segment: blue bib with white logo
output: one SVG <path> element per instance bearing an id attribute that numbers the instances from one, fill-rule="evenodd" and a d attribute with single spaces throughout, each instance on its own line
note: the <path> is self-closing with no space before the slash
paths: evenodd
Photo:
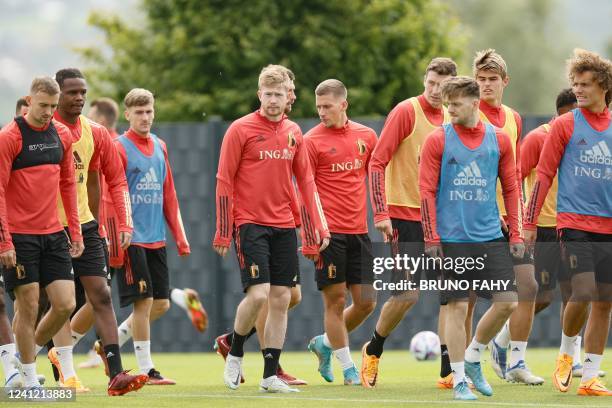
<path id="1" fill-rule="evenodd" d="M 485 135 L 480 146 L 474 149 L 470 149 L 463 144 L 451 124 L 443 125 L 445 135 L 445 142 L 436 201 L 437 230 L 442 242 L 485 242 L 503 237 L 500 228 L 499 211 L 496 199 L 496 187 L 500 154 L 494 127 L 489 124 L 485 124 Z"/>
<path id="2" fill-rule="evenodd" d="M 590 126 L 579 108 L 572 110 L 574 117 L 574 129 L 559 166 L 557 212 L 564 212 L 604 217 L 612 217 L 612 152 L 612 125 L 600 133 Z"/>
<path id="3" fill-rule="evenodd" d="M 151 157 L 144 155 L 124 134 L 118 139 L 125 149 L 127 158 L 126 176 L 130 194 L 134 229 L 132 243 L 151 243 L 165 241 L 166 237 L 163 209 L 163 185 L 166 178 L 166 167 L 164 154 L 161 144 L 155 135 L 150 134 L 154 145 L 153 153 Z"/>

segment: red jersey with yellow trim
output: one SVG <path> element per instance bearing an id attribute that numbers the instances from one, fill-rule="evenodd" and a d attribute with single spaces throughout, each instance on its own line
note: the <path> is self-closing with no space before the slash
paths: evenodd
<path id="1" fill-rule="evenodd" d="M 421 146 L 428 134 L 449 119 L 444 108 L 433 108 L 423 95 L 400 102 L 389 114 L 371 158 L 369 170 L 370 196 L 374 213 L 374 221 L 378 222 L 390 218 L 417 221 L 421 220 L 419 191 L 418 190 L 418 164 Z"/>
<path id="2" fill-rule="evenodd" d="M 218 169 L 216 194 L 217 212 L 216 232 L 212 245 L 229 247 L 234 228 L 246 223 L 282 228 L 294 228 L 296 224 L 292 209 L 292 201 L 294 197 L 292 178 L 295 174 L 302 205 L 301 217 L 304 253 L 318 253 L 316 236 L 327 237 L 329 233 L 310 167 L 301 131 L 298 125 L 284 116 L 279 122 L 270 121 L 258 111 L 247 115 L 233 122 L 228 129 L 223 140 Z"/>
<path id="3" fill-rule="evenodd" d="M 445 143 L 445 134 L 443 128 L 439 128 L 428 137 L 422 151 L 422 159 L 420 163 L 419 185 L 422 202 L 421 207 L 423 229 L 425 242 L 430 243 L 437 243 L 441 241 L 437 232 L 436 209 L 436 195 L 438 191 L 442 161 Z M 510 232 L 510 242 L 515 243 L 521 242 L 519 220 L 519 192 L 511 141 L 508 136 L 502 129 L 496 128 L 495 130 L 500 154 L 498 170 L 498 177 L 503 187 L 503 198 L 508 210 L 508 216 Z M 485 125 L 480 120 L 475 128 L 468 128 L 457 125 L 452 125 L 461 142 L 469 149 L 475 149 L 481 144 L 485 136 Z"/>
<path id="4" fill-rule="evenodd" d="M 62 231 L 63 227 L 59 220 L 57 204 L 58 191 L 66 205 L 65 207 L 70 235 L 73 241 L 82 241 L 78 212 L 75 176 L 72 154 L 72 142 L 70 133 L 67 128 L 57 121 L 52 121 L 60 141 L 62 146 L 57 146 L 57 142 L 46 144 L 28 144 L 27 149 L 29 155 L 36 155 L 36 151 L 42 155 L 45 150 L 61 149 L 62 156 L 58 164 L 41 161 L 40 164 L 34 164 L 23 167 L 13 168 L 14 162 L 22 152 L 23 145 L 22 132 L 14 119 L 0 131 L 0 251 L 5 251 L 13 248 L 11 233 L 30 234 L 49 234 Z M 44 132 L 49 130 L 49 124 L 42 128 L 31 127 L 24 119 L 25 125 L 35 132 Z"/>
<path id="5" fill-rule="evenodd" d="M 531 230 L 535 229 L 537 220 L 544 202 L 565 152 L 566 146 L 569 142 L 574 131 L 574 117 L 573 112 L 569 112 L 556 118 L 552 124 L 549 137 L 545 141 L 537 168 L 537 180 L 528 204 L 524 223 L 524 227 Z M 557 212 L 557 229 L 568 228 L 603 234 L 612 234 L 612 218 L 566 212 Z M 602 132 L 610 126 L 611 119 L 610 112 L 606 107 L 603 112 L 595 113 L 581 108 L 580 111 L 592 129 L 597 132 Z"/>
<path id="6" fill-rule="evenodd" d="M 74 162 L 75 168 L 83 162 L 89 164 L 86 172 L 101 172 L 104 177 L 106 186 L 110 195 L 119 224 L 117 227 L 119 232 L 132 232 L 133 228 L 131 216 L 131 210 L 128 187 L 125 174 L 118 153 L 106 128 L 82 116 L 78 117 L 76 123 L 72 124 L 68 122 L 56 111 L 53 117 L 70 130 L 73 143 L 78 143 L 81 139 L 83 128 L 82 123 L 83 119 L 88 123 L 93 141 L 93 150 L 90 157 L 79 157 L 74 153 Z M 87 211 L 80 211 L 81 223 L 89 222 L 94 218 L 88 208 Z M 79 203 L 87 203 L 89 199 L 87 189 L 76 190 L 82 193 L 78 197 Z M 87 176 L 84 178 L 86 184 Z"/>
<path id="7" fill-rule="evenodd" d="M 190 253 L 190 248 L 184 228 L 181 215 L 168 156 L 166 144 L 158 137 L 164 154 L 166 169 L 166 177 L 163 184 L 163 209 L 165 220 L 176 242 L 179 255 L 186 255 Z M 154 152 L 154 143 L 149 135 L 143 137 L 139 135 L 130 128 L 125 134 L 128 139 L 134 144 L 143 155 L 148 156 L 152 156 Z M 121 143 L 115 140 L 115 145 L 124 169 L 127 168 L 127 155 L 125 149 Z M 166 245 L 165 241 L 151 243 L 138 243 L 132 244 L 139 246 L 152 249 L 164 247 Z"/>
<path id="8" fill-rule="evenodd" d="M 522 129 L 522 121 L 520 115 L 515 111 L 505 105 L 495 106 L 488 104 L 485 100 L 480 100 L 479 106 L 481 119 L 485 122 L 489 122 L 494 126 L 498 128 L 503 129 L 510 139 L 515 160 L 516 174 L 519 193 L 520 206 L 521 210 L 519 214 L 520 230 L 522 230 L 523 218 L 523 209 L 522 184 L 520 160 L 521 154 L 520 149 L 520 145 Z M 502 196 L 501 185 L 498 181 L 497 188 L 497 200 L 500 213 L 504 218 L 507 218 L 507 214 Z"/>
<path id="9" fill-rule="evenodd" d="M 352 121 L 348 120 L 342 128 L 328 128 L 321 123 L 309 131 L 304 137 L 304 141 L 307 148 L 311 166 L 330 232 L 348 234 L 364 234 L 368 232 L 367 219 L 367 188 L 366 181 L 368 165 L 377 140 L 375 131 L 368 127 Z"/>
<path id="10" fill-rule="evenodd" d="M 552 121 L 548 124 L 544 124 L 529 132 L 521 142 L 521 175 L 525 182 L 525 193 L 526 197 L 530 197 L 537 179 L 536 167 L 540 159 L 541 152 L 545 141 L 549 134 Z M 540 214 L 538 218 L 537 226 L 542 227 L 556 227 L 556 211 L 558 184 L 557 176 L 555 177 L 550 190 L 547 195 Z"/>

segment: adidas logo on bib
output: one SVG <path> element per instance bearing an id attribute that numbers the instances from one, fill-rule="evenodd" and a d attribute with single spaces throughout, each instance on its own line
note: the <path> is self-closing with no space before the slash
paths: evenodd
<path id="1" fill-rule="evenodd" d="M 136 185 L 136 190 L 161 190 L 161 183 L 159 183 L 158 179 L 155 172 L 153 168 L 150 168 L 140 180 Z"/>
<path id="2" fill-rule="evenodd" d="M 602 164 L 608 166 L 612 166 L 612 155 L 605 141 L 602 140 L 590 149 L 586 150 L 582 150 L 580 153 L 580 161 L 584 163 L 593 164 Z"/>
<path id="3" fill-rule="evenodd" d="M 485 187 L 487 183 L 486 179 L 482 177 L 480 169 L 475 161 L 473 161 L 460 172 L 458 174 L 453 181 L 454 186 L 474 186 Z"/>

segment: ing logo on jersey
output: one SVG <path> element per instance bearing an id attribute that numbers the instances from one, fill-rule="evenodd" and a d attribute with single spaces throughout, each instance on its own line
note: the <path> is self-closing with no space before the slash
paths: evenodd
<path id="1" fill-rule="evenodd" d="M 361 139 L 358 139 L 356 143 L 357 143 L 358 151 L 360 155 L 364 155 L 366 153 L 367 149 L 366 143 Z"/>
<path id="2" fill-rule="evenodd" d="M 288 147 L 292 148 L 296 146 L 297 142 L 292 131 L 291 130 L 288 134 L 287 139 L 288 137 Z"/>

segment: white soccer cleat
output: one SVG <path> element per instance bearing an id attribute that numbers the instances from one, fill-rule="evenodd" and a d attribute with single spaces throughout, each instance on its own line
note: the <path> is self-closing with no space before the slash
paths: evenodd
<path id="1" fill-rule="evenodd" d="M 291 388 L 287 383 L 279 378 L 275 375 L 274 375 L 264 379 L 260 382 L 260 392 L 277 393 L 290 393 L 299 392 L 299 390 L 295 388 Z"/>
<path id="2" fill-rule="evenodd" d="M 97 353 L 96 351 L 92 349 L 87 354 L 88 360 L 85 361 L 79 364 L 78 368 L 96 368 L 100 366 L 103 362 L 101 358 Z"/>
<path id="3" fill-rule="evenodd" d="M 233 390 L 239 388 L 242 371 L 242 357 L 236 357 L 228 353 L 225 364 L 224 371 L 224 381 L 227 387 Z"/>
<path id="4" fill-rule="evenodd" d="M 520 383 L 528 385 L 541 385 L 544 383 L 544 379 L 540 377 L 534 375 L 525 364 L 523 360 L 520 360 L 515 366 L 508 369 L 505 375 L 505 379 L 509 382 L 516 383 Z"/>

